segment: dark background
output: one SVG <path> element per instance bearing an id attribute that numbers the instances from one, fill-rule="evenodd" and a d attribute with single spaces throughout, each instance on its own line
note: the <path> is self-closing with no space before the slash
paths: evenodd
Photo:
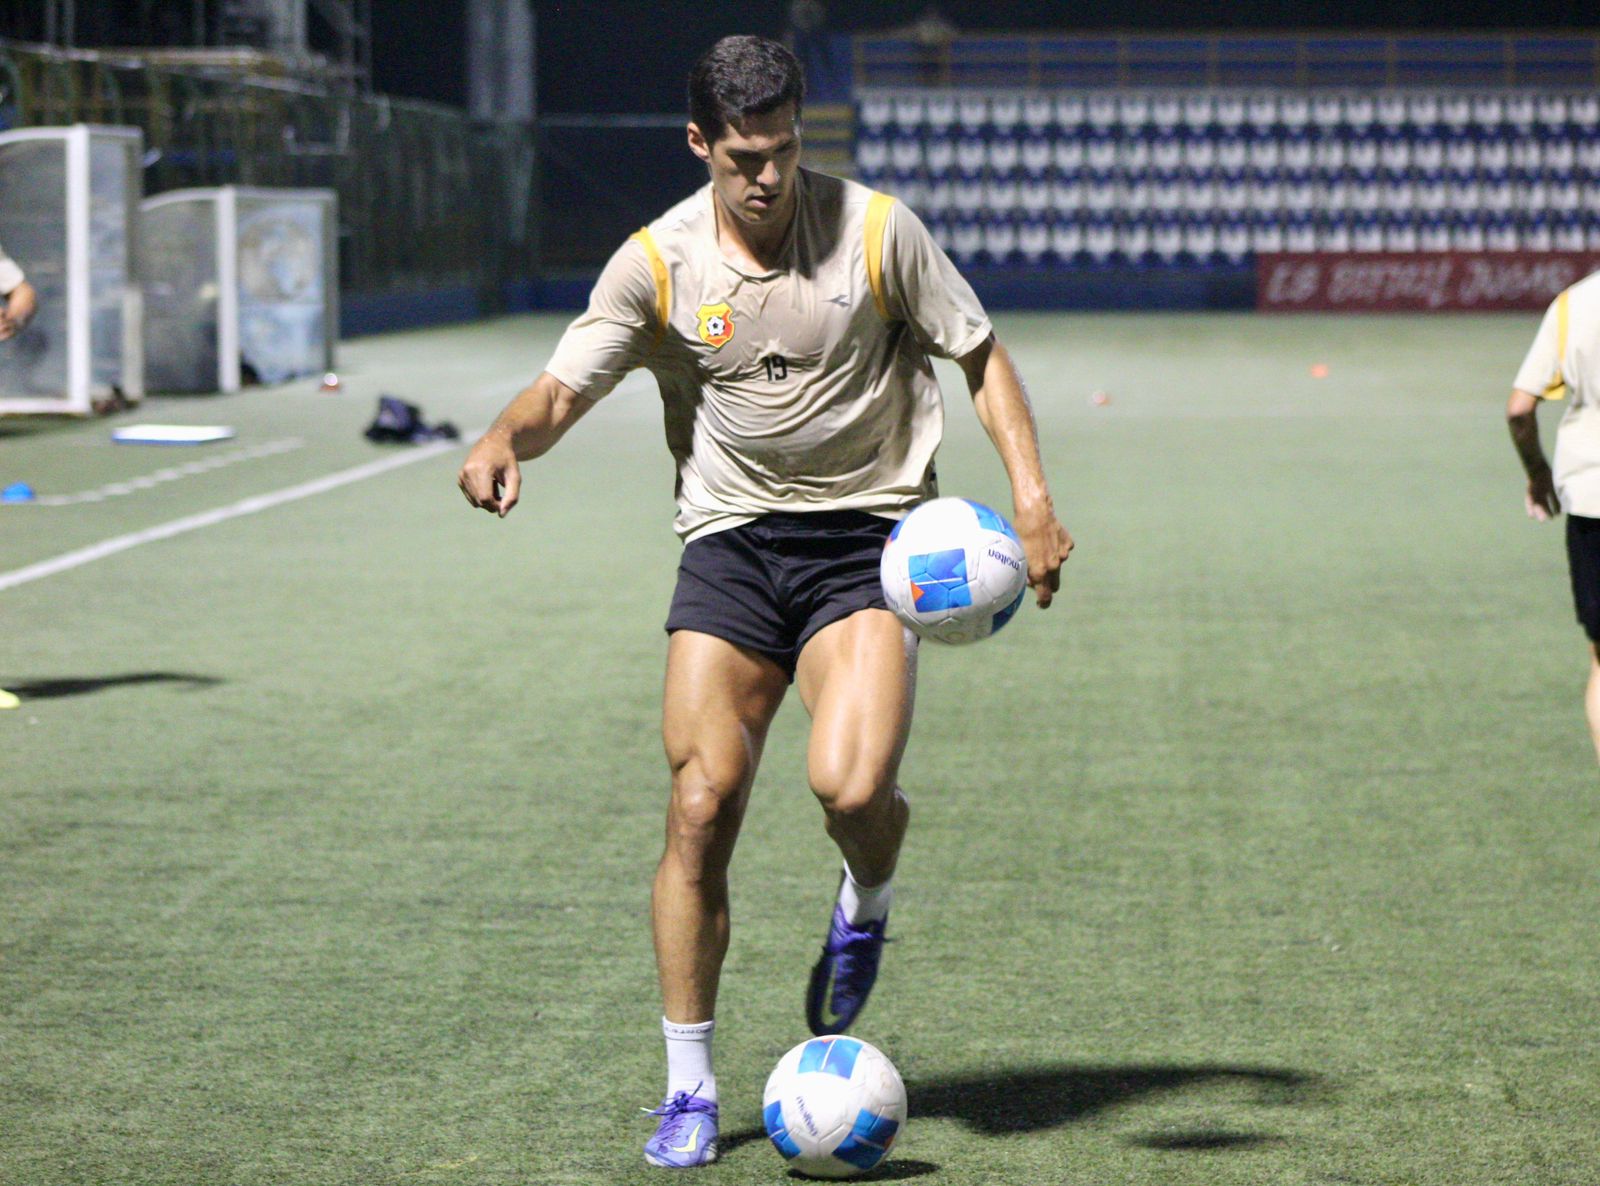
<path id="1" fill-rule="evenodd" d="M 780 36 L 785 26 L 789 0 L 662 0 L 533 0 L 538 28 L 538 102 L 546 112 L 677 112 L 683 108 L 683 80 L 694 57 L 718 37 L 738 31 Z M 1509 7 L 1501 0 L 1462 0 L 1446 5 L 1433 0 L 1226 0 L 1180 4 L 1167 0 L 1122 0 L 1114 5 L 1086 0 L 950 0 L 940 6 L 944 16 L 964 31 L 1061 30 L 1439 29 L 1584 28 L 1600 25 L 1593 5 L 1566 0 L 1527 0 Z M 466 4 L 461 0 L 376 0 L 372 5 L 374 81 L 380 91 L 460 105 L 467 95 Z M 77 43 L 86 46 L 181 43 L 193 33 L 188 0 L 77 0 Z M 927 0 L 825 0 L 830 28 L 840 31 L 887 30 L 910 23 L 929 6 Z M 31 41 L 43 37 L 43 4 L 38 0 L 0 0 L 0 35 Z M 313 40 L 326 41 L 326 32 L 313 23 Z"/>
<path id="2" fill-rule="evenodd" d="M 683 82 L 695 57 L 719 37 L 736 32 L 779 36 L 786 26 L 787 0 L 647 4 L 632 0 L 534 0 L 538 32 L 538 103 L 545 112 L 676 112 L 684 109 Z M 1442 4 L 1432 0 L 1234 0 L 1179 4 L 1169 0 L 1122 0 L 1113 6 L 1100 0 L 985 0 L 981 3 L 944 3 L 941 13 L 962 31 L 1113 29 L 1188 30 L 1428 28 L 1591 27 L 1600 23 L 1594 8 L 1571 0 L 1526 0 L 1515 7 L 1479 0 Z M 429 7 L 409 0 L 383 0 L 374 35 L 379 86 L 392 92 L 461 101 L 442 94 L 443 79 L 428 79 L 433 47 L 408 31 L 409 10 Z M 909 24 L 929 6 L 926 0 L 825 0 L 830 28 L 842 31 L 882 31 Z"/>

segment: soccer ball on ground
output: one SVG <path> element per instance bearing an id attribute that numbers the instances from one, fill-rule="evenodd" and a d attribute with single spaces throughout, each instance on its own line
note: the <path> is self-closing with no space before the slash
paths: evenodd
<path id="1" fill-rule="evenodd" d="M 785 1054 L 767 1080 L 764 1095 L 764 1124 L 768 1137 L 793 1170 L 808 1176 L 834 1179 L 850 1177 L 876 1168 L 884 1159 L 905 1125 L 907 1106 L 906 1091 L 897 1069 L 883 1053 L 861 1039 L 839 1035 L 808 1039 Z"/>
<path id="2" fill-rule="evenodd" d="M 951 644 L 974 642 L 996 633 L 1010 620 L 1020 605 L 1027 587 L 1027 563 L 1019 538 L 1003 516 L 982 504 L 947 496 L 918 505 L 891 532 L 881 560 L 880 577 L 888 607 L 920 637 Z"/>

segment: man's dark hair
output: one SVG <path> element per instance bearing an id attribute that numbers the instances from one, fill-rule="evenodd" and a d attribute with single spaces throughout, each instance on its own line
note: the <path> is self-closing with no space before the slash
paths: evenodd
<path id="1" fill-rule="evenodd" d="M 690 73 L 688 91 L 690 119 L 698 126 L 708 145 L 721 138 L 729 124 L 747 116 L 767 114 L 792 101 L 798 122 L 805 93 L 804 73 L 796 56 L 783 45 L 762 37 L 738 34 L 720 40 L 700 58 Z"/>

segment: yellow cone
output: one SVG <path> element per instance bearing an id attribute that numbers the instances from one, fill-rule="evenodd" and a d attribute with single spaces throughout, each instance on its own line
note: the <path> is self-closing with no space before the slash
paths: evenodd
<path id="1" fill-rule="evenodd" d="M 15 709 L 19 707 L 21 702 L 16 695 L 3 689 L 0 689 L 0 710 L 9 709 Z"/>

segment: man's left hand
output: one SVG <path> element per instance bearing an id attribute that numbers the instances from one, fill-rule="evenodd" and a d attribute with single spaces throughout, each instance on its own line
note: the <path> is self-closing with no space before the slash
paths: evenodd
<path id="1" fill-rule="evenodd" d="M 1051 509 L 1036 512 L 1016 511 L 1015 525 L 1028 561 L 1028 584 L 1033 589 L 1039 608 L 1047 608 L 1060 587 L 1060 571 L 1075 545 L 1073 539 Z"/>

